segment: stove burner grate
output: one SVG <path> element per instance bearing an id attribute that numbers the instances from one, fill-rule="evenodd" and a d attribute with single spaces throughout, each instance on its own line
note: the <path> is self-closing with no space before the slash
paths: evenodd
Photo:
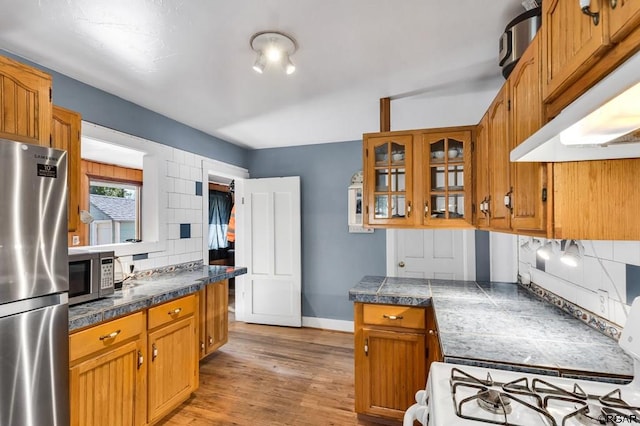
<path id="1" fill-rule="evenodd" d="M 481 390 L 477 392 L 478 397 L 477 399 L 478 405 L 487 411 L 496 414 L 509 414 L 512 412 L 511 401 L 508 395 L 491 389 L 485 390 L 487 391 Z"/>

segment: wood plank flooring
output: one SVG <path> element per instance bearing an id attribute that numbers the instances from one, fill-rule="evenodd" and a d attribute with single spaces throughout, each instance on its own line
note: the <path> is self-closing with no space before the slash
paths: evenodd
<path id="1" fill-rule="evenodd" d="M 159 424 L 163 426 L 264 425 L 375 425 L 356 417 L 354 411 L 353 334 L 305 328 L 301 329 L 250 324 L 231 321 L 229 331 L 229 343 L 200 363 L 200 388 L 194 395 Z"/>

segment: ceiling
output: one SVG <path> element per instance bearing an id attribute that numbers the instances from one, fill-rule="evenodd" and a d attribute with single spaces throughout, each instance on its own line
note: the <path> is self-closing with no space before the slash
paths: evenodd
<path id="1" fill-rule="evenodd" d="M 240 146 L 258 148 L 299 145 L 360 139 L 363 133 L 379 130 L 379 98 L 392 97 L 392 129 L 471 124 L 476 123 L 503 82 L 497 64 L 498 40 L 507 22 L 524 10 L 519 0 L 166 0 L 4 0 L 0 20 L 0 48 Z M 297 69 L 290 77 L 271 68 L 261 75 L 251 69 L 256 56 L 248 44 L 253 33 L 266 30 L 279 30 L 293 36 L 300 47 L 292 57 Z"/>

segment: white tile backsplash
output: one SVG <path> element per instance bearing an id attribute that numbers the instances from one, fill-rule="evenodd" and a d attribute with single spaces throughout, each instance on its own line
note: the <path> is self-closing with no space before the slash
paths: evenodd
<path id="1" fill-rule="evenodd" d="M 136 271 L 157 268 L 170 265 L 195 261 L 203 260 L 203 245 L 208 233 L 208 227 L 203 225 L 203 196 L 194 195 L 196 183 L 203 180 L 202 164 L 212 160 L 201 156 L 178 149 L 159 145 L 155 150 L 158 160 L 153 163 L 157 171 L 153 176 L 163 181 L 158 193 L 159 206 L 161 210 L 159 227 L 164 250 L 148 253 L 148 259 L 133 261 L 131 256 L 122 256 L 120 260 L 128 265 L 134 263 Z M 191 238 L 180 238 L 180 224 L 191 224 Z M 207 194 L 206 187 L 207 183 L 203 181 L 203 195 Z M 223 168 L 229 165 L 219 164 Z"/>
<path id="2" fill-rule="evenodd" d="M 571 267 L 559 261 L 563 252 L 557 250 L 550 259 L 544 262 L 544 270 L 536 270 L 536 259 L 534 254 L 522 246 L 521 240 L 518 251 L 518 268 L 520 274 L 530 274 L 531 281 L 581 307 L 605 318 L 619 325 L 624 325 L 629 307 L 626 303 L 627 292 L 626 285 L 626 264 L 640 265 L 640 242 L 600 241 L 580 241 L 584 248 L 584 253 L 577 267 Z"/>
<path id="3" fill-rule="evenodd" d="M 640 242 L 634 241 L 614 241 L 613 246 L 613 260 L 617 262 L 636 265 L 640 265 Z"/>

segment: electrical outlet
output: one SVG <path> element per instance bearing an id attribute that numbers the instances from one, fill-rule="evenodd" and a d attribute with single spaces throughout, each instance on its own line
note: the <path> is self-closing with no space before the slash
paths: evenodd
<path id="1" fill-rule="evenodd" d="M 80 244 L 80 240 L 79 236 L 75 235 L 73 235 L 72 238 L 72 245 L 74 245 L 75 246 Z"/>
<path id="2" fill-rule="evenodd" d="M 598 305 L 598 309 L 599 307 L 598 315 L 602 316 L 609 319 L 609 298 L 607 290 L 597 289 Z"/>

